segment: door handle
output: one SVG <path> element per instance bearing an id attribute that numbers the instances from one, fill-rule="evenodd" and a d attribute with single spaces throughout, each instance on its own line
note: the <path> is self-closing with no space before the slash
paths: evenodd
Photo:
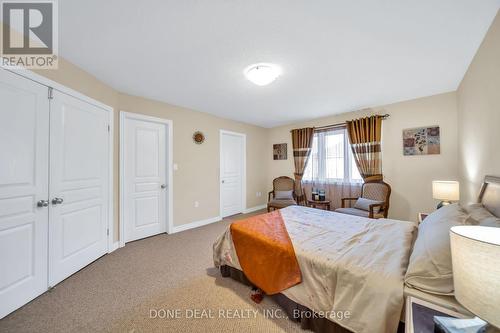
<path id="1" fill-rule="evenodd" d="M 54 205 L 58 204 L 62 204 L 64 200 L 61 198 L 56 198 L 58 197 L 52 199 L 52 204 Z"/>
<path id="2" fill-rule="evenodd" d="M 225 182 L 224 180 L 221 181 L 223 185 Z"/>
<path id="3" fill-rule="evenodd" d="M 161 184 L 161 189 L 165 189 L 167 186 L 166 184 Z"/>
<path id="4" fill-rule="evenodd" d="M 48 207 L 49 205 L 49 201 L 47 200 L 39 200 L 37 203 L 37 207 Z"/>

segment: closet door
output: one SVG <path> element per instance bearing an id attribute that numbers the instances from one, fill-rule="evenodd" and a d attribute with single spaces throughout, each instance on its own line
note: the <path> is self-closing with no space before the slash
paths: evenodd
<path id="1" fill-rule="evenodd" d="M 48 219 L 48 150 L 49 128 L 49 101 L 47 96 L 48 88 L 32 81 L 0 69 L 0 319 L 47 290 L 47 241 Z"/>
<path id="2" fill-rule="evenodd" d="M 50 109 L 50 201 L 49 252 L 49 285 L 53 286 L 106 253 L 107 245 L 108 210 L 110 206 L 108 198 L 109 158 L 108 136 L 109 112 L 58 91 L 54 91 Z"/>

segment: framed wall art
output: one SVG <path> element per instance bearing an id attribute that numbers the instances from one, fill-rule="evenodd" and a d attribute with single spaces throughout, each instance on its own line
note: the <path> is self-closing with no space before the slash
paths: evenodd
<path id="1" fill-rule="evenodd" d="M 287 160 L 287 143 L 283 143 L 279 144 L 273 144 L 273 159 L 276 160 Z"/>
<path id="2" fill-rule="evenodd" d="M 423 155 L 440 154 L 440 126 L 431 126 L 429 127 L 424 127 L 408 129 L 403 129 L 403 152 L 405 156 L 419 155 Z"/>

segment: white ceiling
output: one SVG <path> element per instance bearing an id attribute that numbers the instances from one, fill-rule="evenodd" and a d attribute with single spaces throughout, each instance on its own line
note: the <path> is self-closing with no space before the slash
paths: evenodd
<path id="1" fill-rule="evenodd" d="M 268 127 L 455 90 L 480 44 L 500 5 L 500 0 L 327 0 L 323 1 L 263 0 L 142 0 L 59 0 L 60 54 L 119 91 L 158 100 L 231 119 Z M 278 64 L 283 70 L 282 76 L 268 86 L 259 87 L 246 80 L 242 72 L 249 64 L 267 62 Z"/>

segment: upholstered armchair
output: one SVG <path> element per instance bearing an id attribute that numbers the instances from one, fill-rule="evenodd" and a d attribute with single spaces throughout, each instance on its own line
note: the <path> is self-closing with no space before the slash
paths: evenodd
<path id="1" fill-rule="evenodd" d="M 388 214 L 391 189 L 390 185 L 382 181 L 373 181 L 369 182 L 365 182 L 362 186 L 361 193 L 361 197 L 357 198 L 342 198 L 342 208 L 335 209 L 335 212 L 372 218 L 387 218 Z M 345 205 L 349 201 L 356 201 L 352 208 Z"/>
<path id="2" fill-rule="evenodd" d="M 268 193 L 268 202 L 267 207 L 268 213 L 272 209 L 278 209 L 293 205 L 297 205 L 295 190 L 295 183 L 294 179 L 284 176 L 273 179 L 273 190 Z"/>

